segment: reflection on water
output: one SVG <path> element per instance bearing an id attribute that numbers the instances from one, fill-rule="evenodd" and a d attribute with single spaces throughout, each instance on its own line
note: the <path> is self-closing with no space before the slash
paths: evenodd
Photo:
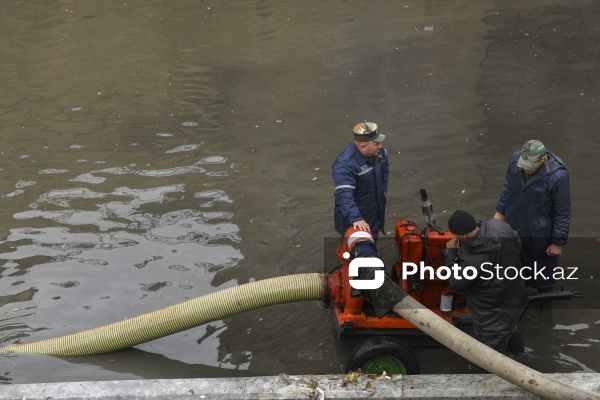
<path id="1" fill-rule="evenodd" d="M 112 286 L 115 278 L 120 282 L 134 282 L 144 279 L 141 290 L 149 290 L 177 282 L 179 288 L 194 289 L 201 293 L 211 291 L 210 279 L 199 277 L 211 273 L 205 268 L 199 269 L 196 265 L 217 265 L 221 267 L 235 265 L 242 257 L 239 251 L 224 242 L 234 243 L 239 241 L 238 228 L 232 221 L 233 213 L 212 210 L 220 202 L 231 202 L 223 191 L 218 190 L 190 193 L 191 198 L 203 200 L 197 209 L 180 209 L 159 214 L 142 210 L 146 206 L 174 201 L 174 194 L 186 193 L 184 184 L 143 189 L 117 188 L 111 193 L 101 193 L 85 188 L 51 190 L 40 195 L 38 200 L 28 205 L 31 210 L 13 214 L 16 220 L 27 222 L 35 221 L 36 227 L 11 228 L 6 239 L 0 245 L 11 252 L 3 254 L 3 283 L 18 286 L 25 283 L 17 280 L 26 272 L 28 281 L 48 283 L 48 279 L 66 279 L 71 276 L 78 276 L 77 284 L 68 285 L 64 282 L 49 282 L 62 288 L 75 289 L 84 293 L 93 293 L 95 288 L 102 285 Z M 93 200 L 94 210 L 75 209 L 73 203 L 83 200 Z M 45 285 L 39 283 L 37 304 L 47 301 Z M 153 268 L 152 278 L 160 282 L 148 283 L 146 275 L 140 275 L 140 269 Z M 41 219 L 61 225 L 54 227 L 42 227 Z M 46 258 L 46 262 L 32 264 L 25 260 Z M 45 210 L 50 205 L 59 210 Z M 105 201 L 119 197 L 121 201 Z M 181 273 L 178 277 L 172 271 Z"/>
<path id="2" fill-rule="evenodd" d="M 0 245 L 5 251 L 1 257 L 4 261 L 2 282 L 10 296 L 3 296 L 3 308 L 11 307 L 10 318 L 4 318 L 3 338 L 6 342 L 18 339 L 29 341 L 72 332 L 78 326 L 93 327 L 105 322 L 149 311 L 182 301 L 187 298 L 214 291 L 210 281 L 217 271 L 234 265 L 244 256 L 232 245 L 239 241 L 239 228 L 231 221 L 234 214 L 217 210 L 220 202 L 232 202 L 221 189 L 188 193 L 190 197 L 199 202 L 196 209 L 179 209 L 158 214 L 143 208 L 175 201 L 174 195 L 186 193 L 185 184 L 144 189 L 116 188 L 112 193 L 103 193 L 84 188 L 53 190 L 44 193 L 33 203 L 26 205 L 30 210 L 13 214 L 15 220 L 36 225 L 10 229 L 6 239 Z M 95 210 L 75 209 L 74 204 L 90 199 Z M 55 324 L 57 312 L 67 314 L 73 323 Z M 35 284 L 37 288 L 21 291 L 18 287 Z M 43 220 L 60 226 L 44 226 Z M 169 293 L 157 298 L 168 287 Z M 162 174 L 157 170 L 148 177 Z M 221 361 L 223 367 L 229 363 L 226 359 Z M 117 198 L 122 201 L 107 201 Z M 211 344 L 218 347 L 218 341 Z"/>
<path id="3" fill-rule="evenodd" d="M 236 208 L 226 186 L 217 184 L 232 179 L 230 156 L 213 150 L 211 136 L 221 126 L 218 120 L 223 104 L 216 86 L 212 67 L 202 65 L 189 48 L 173 63 L 158 60 L 146 51 L 165 40 L 152 26 L 142 26 L 124 8 L 82 2 L 76 6 L 79 12 L 88 7 L 90 18 L 73 18 L 73 8 L 50 5 L 35 10 L 19 5 L 3 13 L 1 26 L 13 30 L 9 40 L 0 45 L 0 51 L 12 53 L 16 62 L 1 66 L 2 82 L 0 120 L 4 142 L 1 153 L 0 199 L 3 205 L 3 232 L 0 243 L 0 277 L 3 289 L 0 298 L 0 343 L 38 340 L 94 327 L 169 306 L 200 295 L 237 284 L 234 279 L 215 281 L 215 274 L 236 266 L 244 257 L 239 249 L 240 229 L 236 222 Z M 0 381 L 30 382 L 151 377 L 218 375 L 211 368 L 247 370 L 250 353 L 222 352 L 219 336 L 228 327 L 217 320 L 210 325 L 141 346 L 162 355 L 134 350 L 117 354 L 112 362 L 103 356 L 87 359 L 74 357 L 67 361 L 80 365 L 71 367 L 54 357 L 5 355 Z M 38 21 L 40 30 L 31 30 L 27 21 Z M 95 41 L 96 37 L 104 36 L 111 30 L 110 40 Z M 27 60 L 30 51 L 36 54 L 34 64 Z M 183 368 L 201 360 L 199 367 Z M 32 46 L 23 46 L 22 40 L 31 40 Z"/>

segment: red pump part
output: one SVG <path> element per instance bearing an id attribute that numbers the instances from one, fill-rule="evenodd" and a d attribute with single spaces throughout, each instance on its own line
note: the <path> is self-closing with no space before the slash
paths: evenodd
<path id="1" fill-rule="evenodd" d="M 435 278 L 420 279 L 418 274 L 406 277 L 402 273 L 402 262 L 429 265 L 436 269 L 443 265 L 442 251 L 448 241 L 455 236 L 448 232 L 440 232 L 427 229 L 422 232 L 414 222 L 406 220 L 398 220 L 395 227 L 395 241 L 398 252 L 398 259 L 391 268 L 389 277 L 404 291 L 447 321 L 453 323 L 456 317 L 468 313 L 465 294 L 451 292 L 446 281 Z M 352 340 L 371 336 L 384 335 L 408 338 L 407 343 L 421 343 L 424 336 L 420 330 L 403 318 L 392 312 L 379 319 L 370 305 L 360 293 L 352 289 L 349 282 L 352 278 L 348 273 L 354 247 L 361 241 L 373 239 L 371 233 L 350 228 L 346 233 L 341 244 L 337 249 L 338 266 L 328 274 L 329 296 L 336 320 L 336 327 L 342 340 Z"/>

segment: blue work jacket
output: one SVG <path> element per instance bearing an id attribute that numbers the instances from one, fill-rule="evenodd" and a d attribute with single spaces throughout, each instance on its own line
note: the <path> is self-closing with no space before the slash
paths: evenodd
<path id="1" fill-rule="evenodd" d="M 352 140 L 332 165 L 332 172 L 334 183 L 334 190 L 335 204 L 334 215 L 335 229 L 340 235 L 344 235 L 347 229 L 351 227 L 354 222 L 365 219 L 376 237 L 378 231 L 384 232 L 384 224 L 386 197 L 388 187 L 389 167 L 389 162 L 386 150 L 382 147 L 377 156 L 370 158 L 363 156 Z"/>
<path id="2" fill-rule="evenodd" d="M 505 216 L 505 220 L 512 228 L 518 232 L 521 238 L 530 238 L 539 243 L 541 249 L 545 251 L 545 247 L 551 244 L 566 245 L 568 236 L 571 216 L 571 210 L 569 174 L 562 160 L 550 151 L 545 151 L 548 156 L 546 163 L 526 182 L 521 169 L 517 168 L 517 161 L 521 154 L 520 150 L 513 154 L 508 167 L 503 188 L 496 210 Z"/>

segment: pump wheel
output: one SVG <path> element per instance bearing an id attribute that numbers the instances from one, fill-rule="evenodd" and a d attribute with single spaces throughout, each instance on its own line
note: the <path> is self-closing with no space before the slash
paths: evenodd
<path id="1" fill-rule="evenodd" d="M 376 336 L 368 339 L 358 344 L 350 356 L 350 360 L 347 365 L 347 372 L 355 371 L 360 368 L 363 373 L 374 374 L 381 374 L 384 372 L 389 375 L 395 374 L 408 375 L 420 374 L 420 367 L 417 359 L 413 351 L 399 340 L 391 337 L 381 336 Z"/>

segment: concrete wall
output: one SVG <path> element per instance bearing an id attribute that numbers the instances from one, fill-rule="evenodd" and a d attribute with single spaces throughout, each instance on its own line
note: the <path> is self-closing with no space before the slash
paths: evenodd
<path id="1" fill-rule="evenodd" d="M 110 381 L 50 383 L 11 385 L 0 385 L 0 400 L 16 399 L 20 400 L 79 399 L 213 399 L 354 399 L 367 398 L 372 400 L 383 399 L 512 399 L 535 399 L 539 397 L 526 392 L 510 383 L 493 375 L 437 375 L 387 376 L 355 374 L 317 375 L 234 378 Z M 552 377 L 578 387 L 598 392 L 600 397 L 600 373 L 573 373 L 571 374 L 550 374 Z"/>

